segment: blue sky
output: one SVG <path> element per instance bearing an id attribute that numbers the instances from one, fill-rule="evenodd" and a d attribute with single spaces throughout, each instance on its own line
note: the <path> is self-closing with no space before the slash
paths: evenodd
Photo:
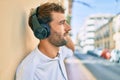
<path id="1" fill-rule="evenodd" d="M 120 0 L 73 0 L 72 13 L 72 17 L 71 21 L 72 31 L 73 36 L 72 36 L 74 40 L 75 38 L 77 33 L 79 32 L 80 28 L 84 22 L 84 19 L 88 16 L 92 14 L 103 13 L 107 13 L 116 14 L 120 12 Z M 85 4 L 82 4 L 84 3 L 89 4 L 91 5 L 86 5 L 85 7 Z M 82 3 L 80 2 L 84 2 Z"/>

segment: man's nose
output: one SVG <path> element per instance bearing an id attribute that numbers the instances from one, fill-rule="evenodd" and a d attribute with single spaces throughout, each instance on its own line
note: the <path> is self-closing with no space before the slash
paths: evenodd
<path id="1" fill-rule="evenodd" d="M 65 29 L 66 31 L 70 31 L 71 30 L 71 26 L 67 23 L 65 25 Z"/>

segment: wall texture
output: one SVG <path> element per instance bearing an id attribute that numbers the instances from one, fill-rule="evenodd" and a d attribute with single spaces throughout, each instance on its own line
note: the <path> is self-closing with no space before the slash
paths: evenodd
<path id="1" fill-rule="evenodd" d="M 1 27 L 0 32 L 0 80 L 14 80 L 14 75 L 17 67 L 20 62 L 29 52 L 35 48 L 39 41 L 34 37 L 32 32 L 30 28 L 29 28 L 27 23 L 30 9 L 36 7 L 42 3 L 49 1 L 52 2 L 57 2 L 60 0 L 0 0 L 0 29 Z"/>
<path id="2" fill-rule="evenodd" d="M 14 80 L 14 76 L 16 68 L 19 63 L 27 54 L 29 52 L 35 47 L 37 43 L 37 38 L 36 40 L 32 33 L 32 32 L 28 26 L 27 21 L 29 11 L 31 7 L 34 7 L 39 4 L 39 0 L 7 0 L 1 0 L 0 3 L 1 7 L 0 8 L 0 40 L 0 80 Z"/>

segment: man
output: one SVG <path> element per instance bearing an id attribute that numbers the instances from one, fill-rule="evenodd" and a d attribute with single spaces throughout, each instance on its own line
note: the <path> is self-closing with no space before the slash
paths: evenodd
<path id="1" fill-rule="evenodd" d="M 31 13 L 29 20 L 29 24 L 34 33 L 34 34 L 40 41 L 39 45 L 24 59 L 18 67 L 17 69 L 16 76 L 16 80 L 68 80 L 67 77 L 66 71 L 64 63 L 65 58 L 72 56 L 72 50 L 74 50 L 74 46 L 72 41 L 68 34 L 71 29 L 71 28 L 66 22 L 65 16 L 64 14 L 64 10 L 59 4 L 51 3 L 46 3 L 36 8 L 36 10 Z M 67 47 L 63 46 L 66 45 Z"/>

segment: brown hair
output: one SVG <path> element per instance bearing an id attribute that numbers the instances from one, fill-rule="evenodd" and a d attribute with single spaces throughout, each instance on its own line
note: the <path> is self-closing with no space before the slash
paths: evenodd
<path id="1" fill-rule="evenodd" d="M 38 20 L 42 20 L 42 22 L 46 23 L 44 24 L 51 22 L 52 20 L 51 12 L 55 12 L 64 13 L 65 9 L 60 5 L 55 3 L 44 3 L 46 4 L 42 4 L 40 7 L 39 5 L 37 9 L 39 10 L 36 10 L 36 15 L 38 19 Z M 31 22 L 32 16 L 34 14 L 30 14 L 29 21 L 29 25 L 32 29 L 32 20 Z M 31 12 L 33 13 L 33 8 Z"/>

